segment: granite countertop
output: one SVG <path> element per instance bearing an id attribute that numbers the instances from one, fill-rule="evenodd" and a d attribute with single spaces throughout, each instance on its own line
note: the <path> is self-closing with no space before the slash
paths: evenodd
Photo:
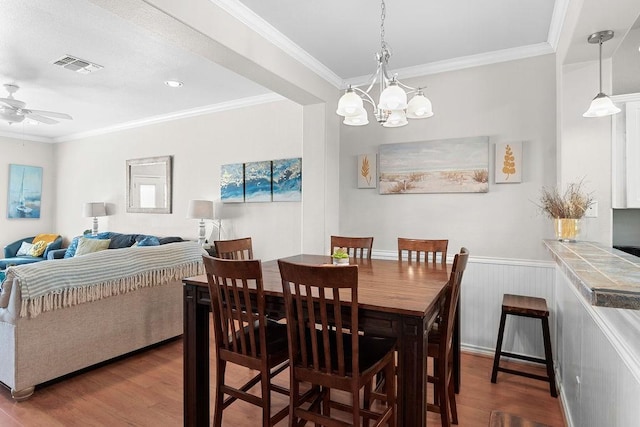
<path id="1" fill-rule="evenodd" d="M 544 243 L 559 266 L 588 302 L 595 306 L 640 310 L 640 258 L 615 249 L 592 242 L 563 242 L 552 240 L 545 240 Z"/>

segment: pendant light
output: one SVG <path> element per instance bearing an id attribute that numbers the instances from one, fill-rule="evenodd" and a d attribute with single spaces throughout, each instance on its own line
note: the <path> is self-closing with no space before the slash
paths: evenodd
<path id="1" fill-rule="evenodd" d="M 592 117 L 603 117 L 619 113 L 621 110 L 615 106 L 609 97 L 603 93 L 602 88 L 602 43 L 613 38 L 614 32 L 610 30 L 606 30 L 591 34 L 588 38 L 588 43 L 593 44 L 599 43 L 599 92 L 594 99 L 593 99 L 589 108 L 583 115 L 583 117 L 591 118 Z"/>
<path id="2" fill-rule="evenodd" d="M 386 15 L 386 8 L 384 0 L 381 0 L 381 51 L 375 54 L 378 62 L 377 68 L 367 89 L 363 90 L 357 87 L 349 86 L 338 102 L 337 114 L 344 117 L 343 124 L 353 126 L 361 126 L 369 123 L 367 112 L 364 106 L 364 101 L 372 106 L 374 115 L 377 121 L 385 127 L 399 127 L 408 124 L 407 119 L 419 119 L 431 117 L 433 113 L 431 101 L 424 95 L 423 88 L 413 88 L 400 82 L 395 75 L 390 77 L 388 73 L 388 62 L 392 53 L 384 38 L 385 33 L 384 22 Z M 377 104 L 369 94 L 377 82 L 379 86 L 380 96 Z M 411 100 L 407 101 L 407 94 L 415 94 Z"/>

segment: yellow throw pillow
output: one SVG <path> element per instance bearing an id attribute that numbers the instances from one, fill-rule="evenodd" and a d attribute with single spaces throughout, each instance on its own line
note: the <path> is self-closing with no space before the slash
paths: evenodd
<path id="1" fill-rule="evenodd" d="M 41 257 L 43 254 L 47 246 L 46 242 L 41 240 L 33 244 L 28 253 L 30 256 L 37 257 Z"/>
<path id="2" fill-rule="evenodd" d="M 110 239 L 94 239 L 82 237 L 78 241 L 78 245 L 74 256 L 80 256 L 108 249 L 110 243 Z"/>
<path id="3" fill-rule="evenodd" d="M 58 234 L 39 234 L 34 237 L 34 238 L 31 243 L 36 243 L 40 241 L 44 241 L 46 244 L 51 243 L 56 240 L 59 236 Z"/>

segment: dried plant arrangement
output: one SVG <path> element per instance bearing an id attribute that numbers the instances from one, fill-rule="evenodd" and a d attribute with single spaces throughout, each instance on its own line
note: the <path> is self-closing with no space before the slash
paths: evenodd
<path id="1" fill-rule="evenodd" d="M 583 190 L 583 182 L 570 183 L 562 195 L 557 188 L 542 187 L 539 207 L 544 214 L 553 219 L 563 218 L 576 219 L 580 219 L 584 216 L 586 211 L 594 202 L 592 195 Z"/>

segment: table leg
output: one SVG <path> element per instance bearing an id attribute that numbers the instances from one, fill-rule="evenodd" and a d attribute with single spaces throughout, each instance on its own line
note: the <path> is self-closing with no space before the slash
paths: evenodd
<path id="1" fill-rule="evenodd" d="M 184 289 L 184 323 L 183 346 L 184 357 L 183 364 L 183 376 L 184 426 L 209 426 L 209 408 L 210 404 L 209 385 L 209 306 L 197 302 L 197 286 L 185 284 Z"/>
<path id="2" fill-rule="evenodd" d="M 401 328 L 401 334 L 398 346 L 398 398 L 397 402 L 398 414 L 398 426 L 413 427 L 426 427 L 426 350 L 427 346 L 426 337 L 427 328 L 419 319 L 411 318 L 403 318 Z"/>

